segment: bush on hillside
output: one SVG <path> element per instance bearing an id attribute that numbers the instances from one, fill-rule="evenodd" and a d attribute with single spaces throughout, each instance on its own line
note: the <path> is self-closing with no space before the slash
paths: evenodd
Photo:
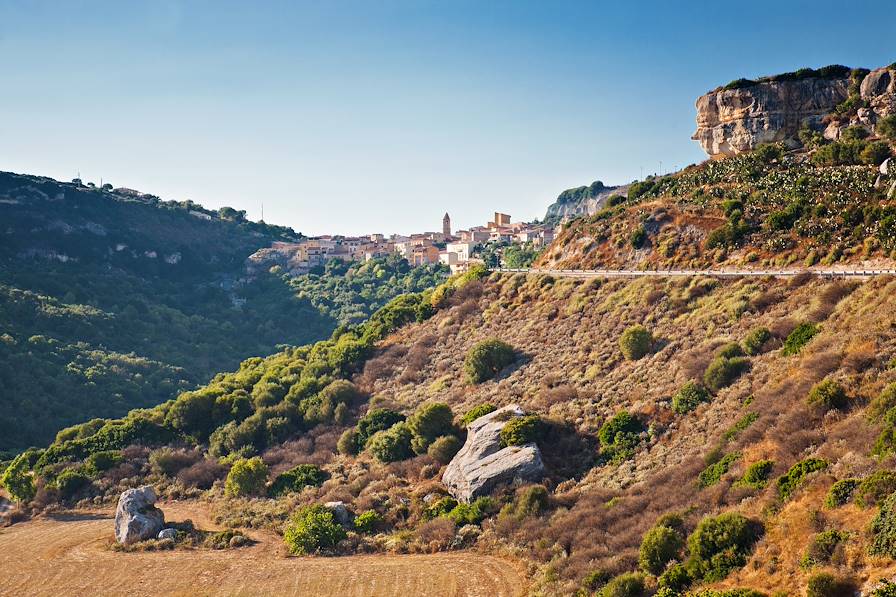
<path id="1" fill-rule="evenodd" d="M 120 451 L 116 450 L 105 451 L 97 452 L 88 456 L 84 462 L 83 469 L 85 473 L 92 478 L 96 479 L 105 472 L 121 464 L 125 460 Z"/>
<path id="2" fill-rule="evenodd" d="M 449 406 L 443 403 L 432 403 L 423 406 L 412 416 L 408 419 L 407 424 L 412 436 L 412 447 L 415 453 L 424 454 L 432 443 L 439 437 L 449 435 L 454 431 L 453 420 L 453 414 Z"/>
<path id="3" fill-rule="evenodd" d="M 531 516 L 535 516 L 547 511 L 549 504 L 549 495 L 547 489 L 542 485 L 537 484 L 518 488 L 516 492 L 513 504 L 513 514 L 519 519 Z"/>
<path id="4" fill-rule="evenodd" d="M 831 410 L 842 410 L 846 408 L 848 404 L 848 398 L 844 389 L 840 384 L 831 379 L 826 379 L 816 384 L 811 389 L 807 398 L 807 403 L 809 406 L 818 407 L 826 411 Z"/>
<path id="5" fill-rule="evenodd" d="M 643 246 L 647 239 L 647 233 L 646 228 L 642 225 L 641 225 L 633 231 L 630 237 L 630 243 L 633 248 L 638 249 Z"/>
<path id="6" fill-rule="evenodd" d="M 740 459 L 741 455 L 739 452 L 733 452 L 726 455 L 717 461 L 708 465 L 700 474 L 698 479 L 700 488 L 705 488 L 717 484 L 728 471 L 733 463 Z"/>
<path id="7" fill-rule="evenodd" d="M 355 531 L 361 534 L 369 534 L 375 532 L 383 523 L 383 517 L 374 510 L 367 510 L 355 517 L 354 522 Z"/>
<path id="8" fill-rule="evenodd" d="M 896 141 L 896 114 L 891 114 L 880 119 L 876 126 L 876 132 L 881 136 L 892 141 Z"/>
<path id="9" fill-rule="evenodd" d="M 732 571 L 743 566 L 751 549 L 761 533 L 761 525 L 735 512 L 728 512 L 714 517 L 710 516 L 704 517 L 687 540 L 690 557 L 687 564 L 689 573 L 692 578 L 711 582 L 723 579 Z"/>
<path id="10" fill-rule="evenodd" d="M 501 444 L 504 446 L 520 446 L 536 442 L 539 438 L 541 427 L 541 419 L 536 415 L 526 415 L 528 416 L 516 417 L 509 420 L 500 431 Z"/>
<path id="11" fill-rule="evenodd" d="M 690 586 L 693 581 L 685 565 L 680 563 L 672 563 L 658 578 L 659 592 L 655 595 L 659 596 L 663 590 L 668 597 L 676 597 Z"/>
<path id="12" fill-rule="evenodd" d="M 646 594 L 645 577 L 639 573 L 626 573 L 615 577 L 605 584 L 598 594 L 601 597 L 641 597 Z"/>
<path id="13" fill-rule="evenodd" d="M 877 420 L 885 416 L 891 409 L 896 408 L 896 383 L 890 383 L 882 391 L 871 403 L 867 410 L 868 417 L 873 420 Z"/>
<path id="14" fill-rule="evenodd" d="M 649 353 L 653 343 L 653 338 L 651 333 L 644 326 L 636 325 L 628 328 L 624 331 L 619 341 L 619 347 L 624 357 L 628 360 L 637 360 Z"/>
<path id="15" fill-rule="evenodd" d="M 883 141 L 876 141 L 867 144 L 861 152 L 860 157 L 861 163 L 869 165 L 878 166 L 893 155 L 889 144 Z"/>
<path id="16" fill-rule="evenodd" d="M 856 489 L 861 482 L 859 479 L 850 479 L 838 480 L 833 484 L 828 493 L 825 500 L 825 507 L 831 509 L 839 507 L 846 504 L 851 498 Z"/>
<path id="17" fill-rule="evenodd" d="M 705 371 L 703 379 L 704 385 L 712 391 L 717 392 L 733 383 L 739 377 L 750 368 L 750 363 L 748 359 L 740 357 L 727 358 L 719 354 L 710 364 Z"/>
<path id="18" fill-rule="evenodd" d="M 405 417 L 399 413 L 387 409 L 379 408 L 371 410 L 357 422 L 356 430 L 357 451 L 363 450 L 371 437 L 377 432 L 387 430 L 397 423 L 404 421 Z"/>
<path id="19" fill-rule="evenodd" d="M 373 435 L 367 443 L 367 450 L 375 457 L 383 463 L 395 462 L 409 458 L 414 454 L 411 447 L 412 435 L 406 423 L 401 422 L 384 431 L 380 431 Z"/>
<path id="20" fill-rule="evenodd" d="M 284 533 L 284 540 L 290 553 L 297 555 L 313 554 L 321 551 L 333 549 L 347 536 L 345 530 L 336 521 L 332 512 L 321 505 L 302 506 L 288 523 Z"/>
<path id="21" fill-rule="evenodd" d="M 65 470 L 57 476 L 54 484 L 60 495 L 61 499 L 68 500 L 75 496 L 76 493 L 91 483 L 91 479 L 78 468 L 70 468 Z"/>
<path id="22" fill-rule="evenodd" d="M 800 563 L 802 568 L 807 569 L 815 566 L 826 565 L 832 561 L 839 546 L 848 539 L 849 533 L 834 529 L 830 529 L 815 535 L 810 544 Z"/>
<path id="23" fill-rule="evenodd" d="M 846 595 L 854 595 L 856 588 L 855 583 L 850 579 L 840 577 L 828 572 L 818 572 L 810 577 L 807 584 L 806 597 L 842 597 Z"/>
<path id="24" fill-rule="evenodd" d="M 685 383 L 673 397 L 672 402 L 672 410 L 679 414 L 685 414 L 695 409 L 700 403 L 709 401 L 711 397 L 708 391 L 701 385 L 692 380 Z"/>
<path id="25" fill-rule="evenodd" d="M 149 456 L 149 462 L 154 472 L 161 475 L 171 478 L 175 477 L 179 472 L 195 463 L 199 459 L 200 454 L 192 450 L 179 449 L 165 446 L 151 452 Z"/>
<path id="26" fill-rule="evenodd" d="M 771 337 L 771 333 L 766 327 L 761 327 L 753 330 L 746 336 L 743 342 L 743 348 L 746 354 L 751 356 L 755 356 L 761 353 L 762 349 L 765 344 Z"/>
<path id="27" fill-rule="evenodd" d="M 800 352 L 803 347 L 821 330 L 817 325 L 807 322 L 800 324 L 789 334 L 784 343 L 782 354 L 786 356 L 794 355 Z"/>
<path id="28" fill-rule="evenodd" d="M 456 435 L 446 435 L 438 438 L 429 446 L 427 453 L 432 459 L 441 464 L 448 464 L 462 447 L 462 442 Z"/>
<path id="29" fill-rule="evenodd" d="M 474 407 L 465 413 L 461 420 L 461 426 L 464 428 L 477 419 L 497 410 L 495 406 L 486 402 L 485 404 L 481 404 Z"/>
<path id="30" fill-rule="evenodd" d="M 337 442 L 337 450 L 339 454 L 346 455 L 354 455 L 358 454 L 358 432 L 353 428 L 344 431 Z"/>
<path id="31" fill-rule="evenodd" d="M 29 502 L 34 498 L 36 491 L 33 477 L 29 463 L 29 457 L 27 452 L 16 457 L 9 465 L 0 478 L 0 486 L 5 488 L 13 500 L 21 504 Z"/>
<path id="32" fill-rule="evenodd" d="M 643 425 L 638 418 L 626 411 L 620 411 L 611 418 L 604 422 L 598 433 L 598 439 L 600 443 L 602 453 L 612 462 L 620 462 L 633 456 L 640 439 L 640 435 L 643 430 Z"/>
<path id="33" fill-rule="evenodd" d="M 777 486 L 780 497 L 785 500 L 789 499 L 800 486 L 807 476 L 817 471 L 824 470 L 827 466 L 827 462 L 819 458 L 808 458 L 794 464 L 788 471 L 788 472 L 777 479 Z"/>
<path id="34" fill-rule="evenodd" d="M 267 465 L 258 457 L 247 459 L 239 459 L 232 465 L 225 482 L 225 494 L 231 497 L 259 495 L 263 492 L 269 471 Z"/>
<path id="35" fill-rule="evenodd" d="M 881 579 L 871 592 L 868 597 L 896 597 L 896 582 L 890 581 L 892 580 Z"/>
<path id="36" fill-rule="evenodd" d="M 468 351 L 464 363 L 464 370 L 468 381 L 473 384 L 478 384 L 493 378 L 502 370 L 511 364 L 516 360 L 516 355 L 512 347 L 507 343 L 497 339 L 489 339 L 477 343 Z"/>
<path id="37" fill-rule="evenodd" d="M 639 564 L 642 570 L 655 576 L 661 574 L 669 562 L 679 558 L 685 543 L 684 538 L 676 531 L 666 526 L 659 525 L 652 528 L 643 537 L 639 550 Z"/>
<path id="38" fill-rule="evenodd" d="M 268 489 L 268 494 L 272 497 L 277 497 L 290 492 L 299 492 L 308 487 L 319 487 L 328 478 L 328 474 L 313 464 L 301 464 L 277 476 L 271 485 Z"/>
<path id="39" fill-rule="evenodd" d="M 748 466 L 738 484 L 739 486 L 757 490 L 765 487 L 774 467 L 774 462 L 770 460 L 760 460 Z"/>
<path id="40" fill-rule="evenodd" d="M 861 480 L 855 490 L 854 497 L 857 505 L 864 508 L 876 505 L 884 500 L 887 496 L 896 491 L 896 473 L 885 470 L 879 470 Z"/>

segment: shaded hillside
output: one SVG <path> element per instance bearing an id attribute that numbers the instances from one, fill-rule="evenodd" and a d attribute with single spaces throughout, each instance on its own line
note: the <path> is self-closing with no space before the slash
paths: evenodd
<path id="1" fill-rule="evenodd" d="M 252 355 L 271 353 L 277 344 L 299 344 L 327 336 L 335 324 L 305 299 L 298 299 L 281 278 L 268 274 L 244 281 L 243 266 L 246 256 L 275 240 L 299 239 L 291 229 L 250 222 L 235 210 L 210 211 L 190 202 L 176 203 L 128 191 L 109 191 L 37 177 L 2 173 L 0 181 L 0 333 L 4 340 L 0 348 L 0 451 L 48 442 L 59 428 L 97 416 L 120 416 L 133 408 L 155 405 Z"/>

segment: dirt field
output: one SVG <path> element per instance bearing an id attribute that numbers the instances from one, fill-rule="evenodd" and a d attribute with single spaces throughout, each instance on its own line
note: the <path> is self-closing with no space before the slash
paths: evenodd
<path id="1" fill-rule="evenodd" d="M 113 526 L 110 512 L 65 514 L 18 524 L 0 531 L 0 595 L 191 595 L 401 596 L 517 596 L 525 593 L 524 581 L 512 564 L 496 558 L 466 552 L 434 555 L 379 555 L 332 558 L 291 558 L 285 556 L 277 535 L 265 533 L 249 533 L 258 543 L 252 547 L 222 551 L 203 550 L 135 553 L 117 553 L 109 550 Z M 167 518 L 173 520 L 193 519 L 201 528 L 212 528 L 203 514 L 190 504 L 161 504 Z"/>

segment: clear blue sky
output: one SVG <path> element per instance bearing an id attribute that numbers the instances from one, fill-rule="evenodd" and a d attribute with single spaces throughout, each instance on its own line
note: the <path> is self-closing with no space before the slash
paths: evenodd
<path id="1" fill-rule="evenodd" d="M 85 180 L 104 180 L 174 199 L 191 199 L 213 208 L 230 204 L 257 220 L 263 200 L 266 220 L 312 234 L 437 230 L 446 209 L 460 227 L 485 222 L 493 210 L 508 212 L 516 219 L 538 218 L 561 190 L 600 179 L 609 184 L 627 182 L 647 173 L 700 161 L 705 157 L 693 140 L 695 97 L 732 79 L 837 63 L 875 68 L 896 61 L 892 27 L 896 20 L 893 0 L 705 2 L 512 2 L 480 1 L 255 2 L 197 1 L 110 2 L 0 0 L 0 169 L 70 179 L 79 171 Z"/>

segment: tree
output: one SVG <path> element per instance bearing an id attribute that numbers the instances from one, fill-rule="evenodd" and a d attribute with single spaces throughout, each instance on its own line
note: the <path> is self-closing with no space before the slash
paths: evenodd
<path id="1" fill-rule="evenodd" d="M 516 356 L 512 346 L 498 339 L 488 339 L 478 343 L 469 350 L 465 359 L 464 368 L 468 381 L 473 384 L 478 384 L 493 378 L 502 370 L 515 361 Z"/>
<path id="2" fill-rule="evenodd" d="M 643 326 L 639 325 L 629 327 L 625 330 L 620 338 L 619 343 L 620 349 L 624 357 L 628 360 L 638 360 L 648 353 L 653 343 L 652 333 Z"/>
<path id="3" fill-rule="evenodd" d="M 448 435 L 453 432 L 453 414 L 449 406 L 443 403 L 431 403 L 420 408 L 408 421 L 408 427 L 413 435 L 412 444 L 415 453 L 420 454 L 426 453 L 427 449 L 438 437 Z"/>

